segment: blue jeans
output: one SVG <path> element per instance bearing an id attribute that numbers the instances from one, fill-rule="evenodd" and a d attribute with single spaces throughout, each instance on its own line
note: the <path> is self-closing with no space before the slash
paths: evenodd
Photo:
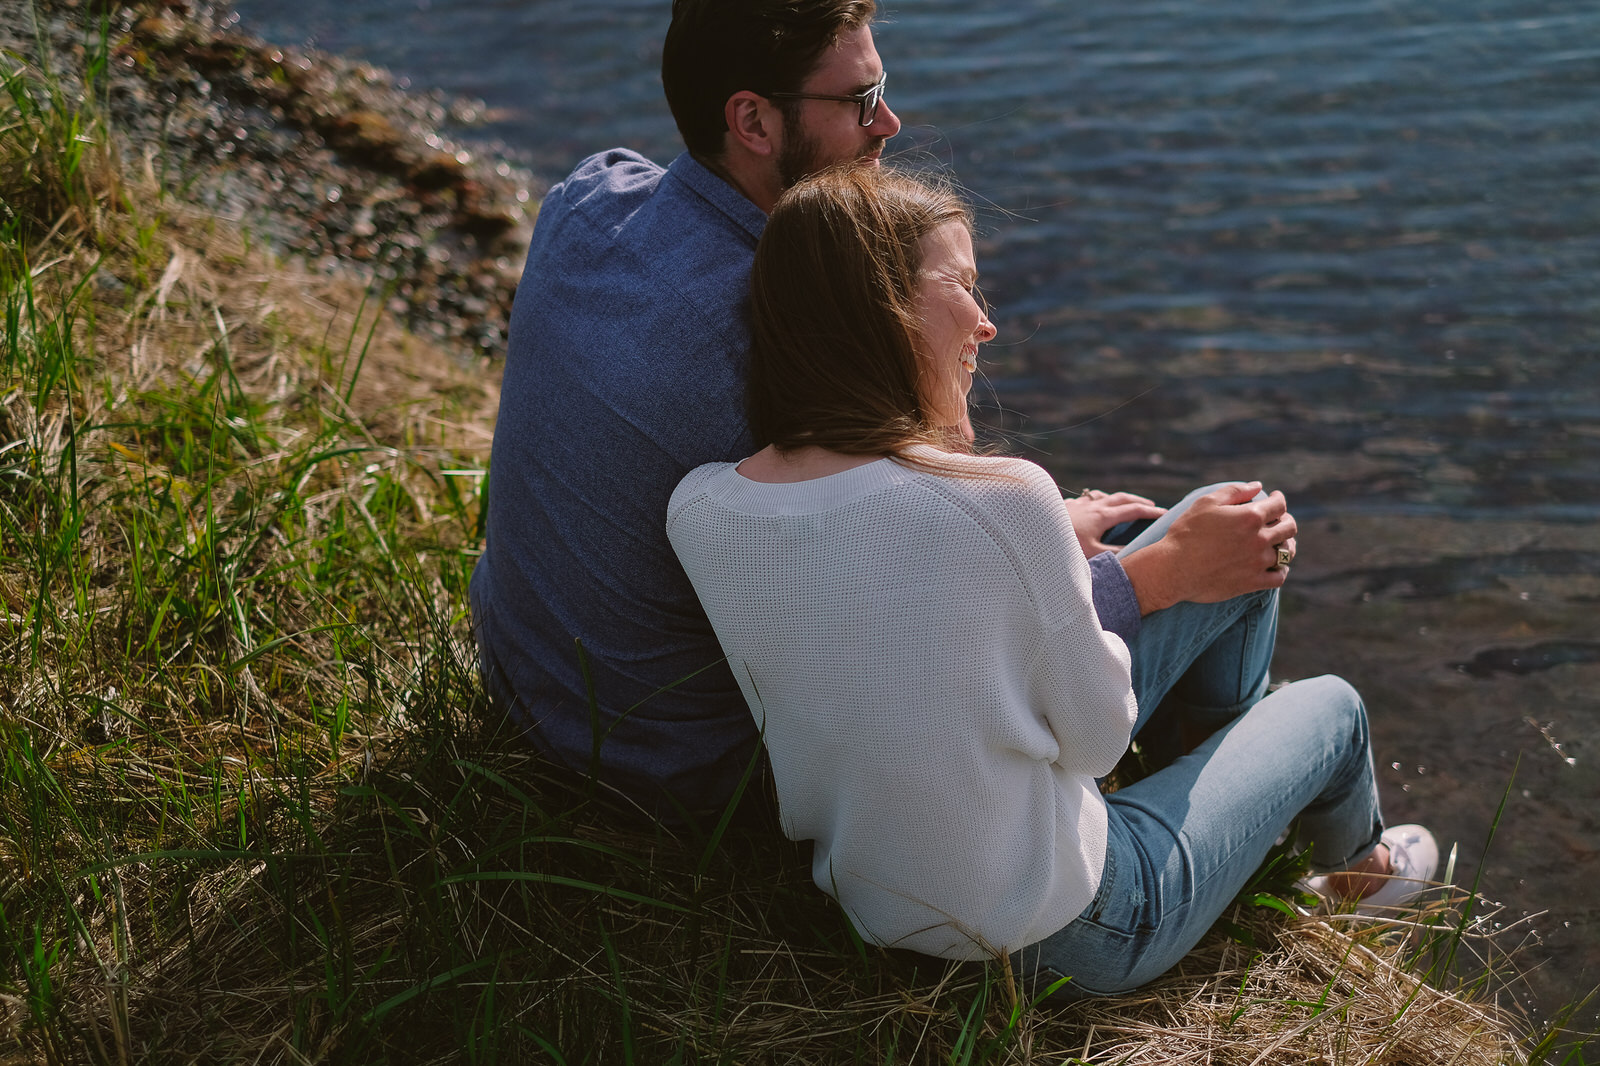
<path id="1" fill-rule="evenodd" d="M 1108 845 L 1099 892 L 1081 915 L 1058 932 L 1013 954 L 1013 964 L 1040 989 L 1063 975 L 1074 979 L 1057 995 L 1066 998 L 1128 991 L 1159 976 L 1186 955 L 1233 900 L 1278 838 L 1297 817 L 1315 869 L 1341 869 L 1363 858 L 1377 845 L 1382 829 L 1365 707 L 1351 686 L 1336 677 L 1311 678 L 1266 694 L 1277 616 L 1277 592 L 1269 590 L 1216 604 L 1183 603 L 1145 618 L 1141 632 L 1129 643 L 1139 713 L 1135 733 L 1147 748 L 1176 754 L 1170 764 L 1108 797 Z M 1121 550 L 1126 555 L 1160 538 L 1175 517 L 1209 487 L 1193 494 Z M 1215 732 L 1190 753 L 1178 755 L 1184 725 Z"/>
<path id="2" fill-rule="evenodd" d="M 1218 603 L 1181 602 L 1143 618 L 1141 630 L 1128 644 L 1132 659 L 1132 684 L 1140 709 L 1133 733 L 1159 754 L 1178 755 L 1175 745 L 1183 728 L 1209 733 L 1235 719 L 1266 695 L 1278 621 L 1278 590 L 1253 593 Z M 1117 553 L 1123 559 L 1164 537 L 1170 525 L 1200 497 L 1221 486 L 1199 488 L 1141 532 Z"/>

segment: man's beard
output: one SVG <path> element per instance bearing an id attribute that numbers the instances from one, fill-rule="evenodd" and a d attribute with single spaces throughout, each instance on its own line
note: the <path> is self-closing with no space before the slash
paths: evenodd
<path id="1" fill-rule="evenodd" d="M 784 143 L 777 160 L 777 166 L 782 188 L 786 190 L 804 178 L 845 160 L 825 159 L 820 143 L 815 139 L 802 133 L 794 137 L 785 137 Z M 859 160 L 876 152 L 887 138 L 873 138 L 864 145 L 855 159 Z M 785 129 L 801 130 L 798 111 L 785 115 Z"/>

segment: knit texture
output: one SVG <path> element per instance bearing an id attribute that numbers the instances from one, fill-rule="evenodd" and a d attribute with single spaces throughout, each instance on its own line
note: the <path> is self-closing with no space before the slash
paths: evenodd
<path id="1" fill-rule="evenodd" d="M 1136 715 L 1126 644 L 1100 627 L 1091 598 L 1090 575 L 1058 490 L 1042 469 L 1021 460 L 963 457 L 977 477 L 940 477 L 884 460 L 796 485 L 753 483 L 724 462 L 703 466 L 682 480 L 668 507 L 667 533 L 706 610 L 769 751 L 786 834 L 815 842 L 813 878 L 840 902 L 864 938 L 949 958 L 979 958 L 1031 944 L 1071 922 L 1094 897 L 1105 856 L 1106 812 L 1093 778 L 1108 773 L 1126 748 Z"/>

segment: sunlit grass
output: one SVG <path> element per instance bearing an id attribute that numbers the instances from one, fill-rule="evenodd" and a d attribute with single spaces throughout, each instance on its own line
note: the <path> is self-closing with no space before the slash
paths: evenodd
<path id="1" fill-rule="evenodd" d="M 600 799 L 551 779 L 516 738 L 500 736 L 475 676 L 465 589 L 479 545 L 492 390 L 477 373 L 403 335 L 376 312 L 377 296 L 273 262 L 234 231 L 165 191 L 117 174 L 91 92 L 8 59 L 0 175 L 8 210 L 0 239 L 0 833 L 0 1062 L 1038 1062 L 1516 1062 L 1517 1031 L 1485 998 L 1468 1003 L 1416 980 L 1431 951 L 1405 928 L 1344 928 L 1243 904 L 1173 977 L 1148 992 L 1063 1011 L 1028 1002 L 1003 965 L 950 964 L 866 946 L 811 882 L 804 848 L 734 827 L 678 832 L 624 821 Z M 1417 923 L 1452 936 L 1458 911 L 1441 906 Z M 88 85 L 106 51 L 89 48 Z"/>

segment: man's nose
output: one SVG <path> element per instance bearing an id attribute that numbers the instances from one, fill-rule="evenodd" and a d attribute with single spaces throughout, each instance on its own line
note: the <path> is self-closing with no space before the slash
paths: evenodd
<path id="1" fill-rule="evenodd" d="M 902 125 L 900 120 L 890 107 L 885 99 L 880 104 L 869 130 L 873 135 L 887 138 L 892 137 L 900 131 Z"/>

